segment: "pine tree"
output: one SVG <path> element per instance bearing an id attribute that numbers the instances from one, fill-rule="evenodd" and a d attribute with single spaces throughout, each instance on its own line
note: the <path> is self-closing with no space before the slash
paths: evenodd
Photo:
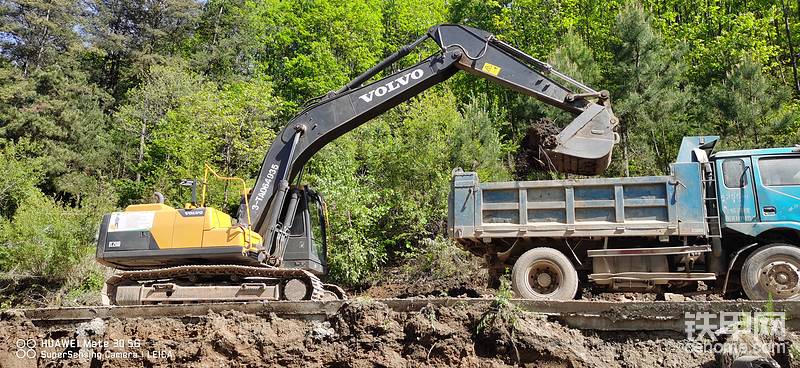
<path id="1" fill-rule="evenodd" d="M 22 143 L 30 157 L 42 158 L 46 179 L 43 185 L 47 194 L 61 193 L 70 195 L 79 201 L 81 195 L 98 187 L 96 181 L 98 176 L 110 174 L 107 168 L 113 154 L 109 125 L 103 110 L 110 100 L 109 96 L 96 86 L 88 82 L 88 77 L 75 63 L 68 60 L 60 64 L 50 65 L 31 72 L 27 78 L 22 71 L 6 62 L 0 62 L 0 138 L 16 143 Z"/>
<path id="2" fill-rule="evenodd" d="M 623 8 L 617 17 L 614 33 L 616 40 L 612 48 L 614 55 L 614 65 L 608 78 L 612 86 L 612 94 L 615 111 L 621 122 L 620 131 L 622 137 L 623 165 L 622 170 L 626 176 L 633 174 L 656 174 L 666 172 L 675 155 L 666 148 L 674 145 L 674 141 L 679 141 L 684 129 L 686 106 L 689 95 L 681 89 L 682 77 L 685 67 L 680 49 L 674 49 L 665 44 L 660 34 L 649 24 L 648 15 L 640 5 L 630 4 Z"/>
<path id="3" fill-rule="evenodd" d="M 764 142 L 764 138 L 771 130 L 771 119 L 779 119 L 781 114 L 781 104 L 791 96 L 787 90 L 771 83 L 763 73 L 761 64 L 749 58 L 745 57 L 728 72 L 725 79 L 709 87 L 707 101 L 712 107 L 709 112 L 717 121 L 717 128 L 722 136 L 729 137 L 727 145 L 739 147 L 760 147 Z"/>
<path id="4" fill-rule="evenodd" d="M 93 46 L 91 58 L 94 74 L 94 81 L 104 87 L 116 100 L 121 100 L 127 90 L 136 86 L 152 65 L 169 63 L 183 41 L 189 34 L 199 14 L 200 3 L 189 0 L 88 0 L 85 5 L 91 16 L 87 17 L 84 31 L 88 42 Z"/>
<path id="5" fill-rule="evenodd" d="M 1 0 L 0 5 L 0 54 L 10 60 L 21 69 L 24 75 L 61 60 L 66 52 L 75 47 L 80 39 L 74 29 L 79 26 L 78 21 L 79 6 L 78 2 L 70 0 L 21 0 L 15 1 Z"/>

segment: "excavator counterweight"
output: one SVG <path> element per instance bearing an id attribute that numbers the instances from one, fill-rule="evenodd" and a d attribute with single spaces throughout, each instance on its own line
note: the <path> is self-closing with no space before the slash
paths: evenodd
<path id="1" fill-rule="evenodd" d="M 562 172 L 595 175 L 607 168 L 616 139 L 616 122 L 607 91 L 596 91 L 498 39 L 488 32 L 461 25 L 442 24 L 431 28 L 426 34 L 386 58 L 339 89 L 318 98 L 290 120 L 268 149 L 253 188 L 244 196 L 236 220 L 213 208 L 198 207 L 176 210 L 162 204 L 138 205 L 105 216 L 99 233 L 97 256 L 99 262 L 121 270 L 107 282 L 106 300 L 113 304 L 127 304 L 243 300 L 344 298 L 343 292 L 336 287 L 323 285 L 317 277 L 327 273 L 326 207 L 322 196 L 299 182 L 303 168 L 310 158 L 329 142 L 461 71 L 469 73 L 530 96 L 574 115 L 575 119 L 558 134 L 552 147 L 542 147 L 552 168 Z M 407 68 L 393 72 L 390 68 L 426 40 L 431 40 L 440 48 L 438 52 Z M 389 75 L 365 85 L 383 71 Z"/>

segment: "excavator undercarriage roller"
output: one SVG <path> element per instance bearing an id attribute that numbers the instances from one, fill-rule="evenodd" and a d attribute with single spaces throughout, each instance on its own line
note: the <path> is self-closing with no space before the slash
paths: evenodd
<path id="1" fill-rule="evenodd" d="M 312 273 L 299 269 L 282 269 L 267 267 L 230 265 L 191 265 L 149 270 L 123 271 L 116 273 L 107 280 L 103 292 L 103 305 L 128 305 L 212 302 L 290 300 L 333 300 L 346 298 L 341 289 L 331 291 Z"/>

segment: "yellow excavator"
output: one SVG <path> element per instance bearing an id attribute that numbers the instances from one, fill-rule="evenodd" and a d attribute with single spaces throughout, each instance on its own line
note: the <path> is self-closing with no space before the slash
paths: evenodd
<path id="1" fill-rule="evenodd" d="M 322 283 L 318 277 L 327 274 L 326 245 L 326 207 L 323 198 L 313 190 L 299 182 L 303 167 L 315 153 L 328 143 L 397 105 L 450 77 L 461 70 L 515 90 L 573 114 L 575 119 L 556 136 L 556 146 L 545 150 L 553 168 L 562 172 L 596 176 L 608 167 L 613 147 L 618 140 L 615 130 L 617 123 L 606 91 L 596 91 L 482 30 L 460 25 L 442 24 L 433 27 L 424 35 L 383 60 L 339 89 L 318 98 L 297 114 L 277 136 L 267 152 L 254 187 L 248 190 L 241 179 L 220 178 L 224 180 L 238 180 L 243 188 L 241 205 L 236 219 L 197 200 L 197 182 L 188 182 L 193 188 L 193 205 L 181 210 L 163 204 L 163 196 L 155 203 L 130 205 L 124 211 L 106 214 L 103 218 L 98 239 L 96 258 L 99 262 L 117 270 L 106 282 L 103 294 L 104 304 L 125 305 L 200 302 L 286 300 L 326 300 L 347 298 L 340 288 Z M 439 51 L 415 65 L 368 84 L 363 84 L 387 69 L 428 39 L 438 44 Z M 203 183 L 216 174 L 208 166 Z"/>

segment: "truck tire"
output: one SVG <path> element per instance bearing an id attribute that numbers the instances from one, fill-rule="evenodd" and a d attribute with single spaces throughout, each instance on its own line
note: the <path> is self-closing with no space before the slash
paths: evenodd
<path id="1" fill-rule="evenodd" d="M 570 260 L 561 252 L 552 248 L 541 247 L 529 250 L 519 257 L 512 270 L 512 287 L 516 295 L 520 298 L 538 300 L 571 300 L 575 297 L 579 283 L 577 272 Z"/>
<path id="2" fill-rule="evenodd" d="M 781 243 L 773 243 L 760 248 L 747 257 L 741 269 L 741 282 L 743 290 L 750 300 L 766 300 L 770 298 L 777 300 L 800 300 L 800 247 Z"/>

